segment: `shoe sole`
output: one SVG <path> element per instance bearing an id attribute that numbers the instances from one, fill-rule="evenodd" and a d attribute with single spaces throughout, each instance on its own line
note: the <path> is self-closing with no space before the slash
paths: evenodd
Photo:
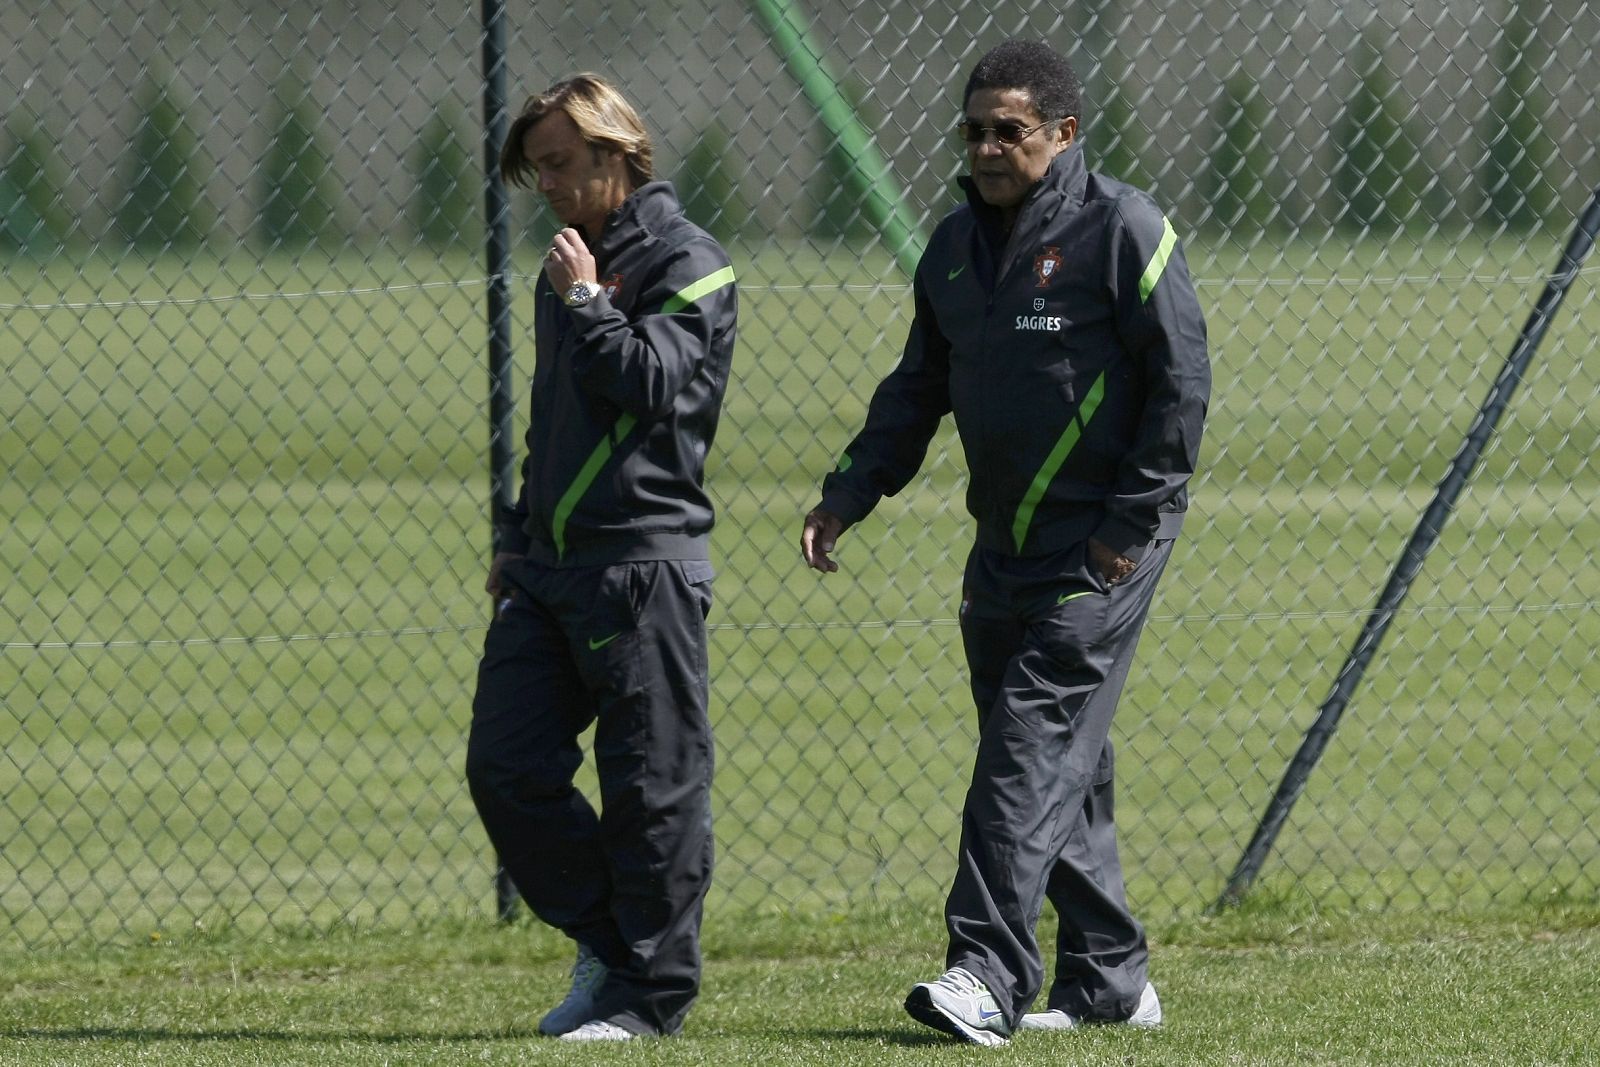
<path id="1" fill-rule="evenodd" d="M 1028 1016 L 1024 1016 L 1019 1022 L 1016 1031 L 1045 1032 L 1059 1032 L 1080 1029 L 1092 1026 L 1105 1026 L 1116 1027 L 1123 1026 L 1141 1029 L 1159 1029 L 1162 1025 L 1161 1020 L 1145 1021 L 1131 1019 L 1118 1022 L 1091 1022 L 1081 1023 L 1073 1022 L 1064 1024 L 1052 1022 L 1034 1021 Z"/>
<path id="2" fill-rule="evenodd" d="M 963 1041 L 988 1047 L 1008 1045 L 1008 1038 L 992 1031 L 975 1029 L 947 1013 L 934 1002 L 929 989 L 919 986 L 913 989 L 904 1002 L 904 1008 L 911 1017 L 922 1024 Z"/>
<path id="3" fill-rule="evenodd" d="M 1147 983 L 1145 992 L 1149 994 L 1148 1002 L 1143 994 L 1134 1016 L 1117 1022 L 1095 1021 L 1079 1021 L 1057 1008 L 1038 1013 L 1025 1014 L 1019 1021 L 1015 1029 L 1019 1031 L 1057 1031 L 1081 1028 L 1087 1026 L 1125 1026 L 1143 1029 L 1155 1029 L 1161 1027 L 1163 1020 L 1162 1008 L 1153 988 Z"/>

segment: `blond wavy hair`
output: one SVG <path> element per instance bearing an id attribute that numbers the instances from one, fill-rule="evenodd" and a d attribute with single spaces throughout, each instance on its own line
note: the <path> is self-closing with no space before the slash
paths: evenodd
<path id="1" fill-rule="evenodd" d="M 524 152 L 525 134 L 532 126 L 554 112 L 562 111 L 574 122 L 585 141 L 594 149 L 611 148 L 622 152 L 626 160 L 632 186 L 636 188 L 653 179 L 653 147 L 651 139 L 638 113 L 614 86 L 596 74 L 581 73 L 529 98 L 512 124 L 501 152 L 501 170 L 507 181 L 522 188 L 534 184 L 534 169 Z"/>

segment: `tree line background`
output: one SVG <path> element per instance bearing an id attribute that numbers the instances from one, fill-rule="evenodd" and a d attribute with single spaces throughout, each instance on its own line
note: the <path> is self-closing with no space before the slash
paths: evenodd
<path id="1" fill-rule="evenodd" d="M 1453 195 L 1440 180 L 1429 156 L 1430 133 L 1377 42 L 1363 36 L 1351 54 L 1352 81 L 1330 132 L 1337 166 L 1319 186 L 1285 167 L 1287 129 L 1262 82 L 1241 71 L 1228 78 L 1208 117 L 1211 134 L 1202 172 L 1188 176 L 1201 197 L 1203 218 L 1187 220 L 1205 230 L 1247 241 L 1271 231 L 1331 229 L 1376 233 L 1478 226 L 1522 231 L 1559 223 L 1558 132 L 1548 126 L 1561 112 L 1539 74 L 1539 26 L 1526 3 L 1513 4 L 1492 59 L 1499 77 L 1488 111 L 1490 134 L 1475 175 L 1476 201 Z M 49 127 L 23 106 L 11 113 L 0 142 L 0 250 L 14 254 L 53 255 L 108 240 L 139 252 L 191 249 L 223 236 L 213 165 L 190 114 L 194 104 L 171 82 L 147 77 L 137 93 L 137 117 L 114 175 L 107 232 L 92 232 L 71 188 L 82 164 L 68 158 Z M 290 74 L 278 83 L 266 108 L 267 145 L 248 188 L 228 191 L 250 200 L 253 240 L 263 249 L 341 248 L 361 231 L 361 212 L 335 162 L 335 147 L 343 138 L 309 81 Z M 691 217 L 725 240 L 798 232 L 857 243 L 873 237 L 854 174 L 857 164 L 838 143 L 825 143 L 803 198 L 775 224 L 755 208 L 767 191 L 753 187 L 740 131 L 713 117 L 685 148 L 671 171 Z M 410 238 L 430 247 L 475 246 L 482 236 L 481 134 L 462 107 L 446 99 L 434 106 L 405 160 L 414 192 L 402 212 Z M 1100 85 L 1103 96 L 1085 124 L 1092 167 L 1144 187 L 1157 188 L 1172 169 L 1163 146 L 1154 145 L 1129 92 L 1115 82 Z M 883 126 L 864 80 L 846 76 L 840 90 L 871 127 Z M 538 205 L 530 198 L 518 216 L 537 226 Z"/>

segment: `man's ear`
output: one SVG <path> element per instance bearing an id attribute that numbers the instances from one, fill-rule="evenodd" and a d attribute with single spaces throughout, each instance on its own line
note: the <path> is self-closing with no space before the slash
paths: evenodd
<path id="1" fill-rule="evenodd" d="M 1064 150 L 1074 142 L 1078 127 L 1078 119 L 1074 116 L 1068 116 L 1058 124 L 1056 132 L 1057 152 Z"/>

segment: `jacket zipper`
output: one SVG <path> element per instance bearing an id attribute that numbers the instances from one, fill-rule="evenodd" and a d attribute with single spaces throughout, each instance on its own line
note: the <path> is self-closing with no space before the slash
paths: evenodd
<path id="1" fill-rule="evenodd" d="M 992 524 L 1005 529 L 1005 515 L 1001 507 L 999 482 L 995 474 L 1000 465 L 992 454 L 994 449 L 986 430 L 989 398 L 992 394 L 987 385 L 990 374 L 979 373 L 979 408 L 981 439 L 984 443 L 982 454 L 986 475 L 985 482 L 991 488 L 985 505 L 990 514 Z M 1014 227 L 1006 238 L 1000 261 L 995 272 L 992 286 L 986 297 L 982 350 L 988 358 L 994 354 L 990 344 L 991 332 L 995 324 L 994 313 L 997 297 L 1004 289 L 1014 261 L 1018 230 Z"/>

